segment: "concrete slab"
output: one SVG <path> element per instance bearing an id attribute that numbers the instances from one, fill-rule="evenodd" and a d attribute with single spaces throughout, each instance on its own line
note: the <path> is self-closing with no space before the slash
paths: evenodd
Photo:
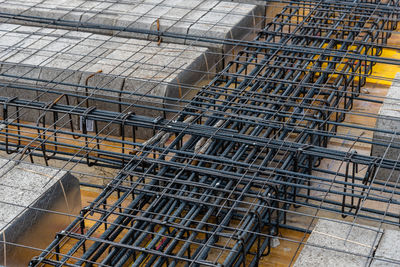
<path id="1" fill-rule="evenodd" d="M 377 249 L 373 260 L 370 266 L 373 267 L 395 267 L 400 265 L 400 231 L 387 229 L 385 230 L 382 238 Z"/>
<path id="2" fill-rule="evenodd" d="M 353 225 L 343 222 L 339 222 L 322 219 L 320 219 L 312 232 L 294 265 L 299 267 L 302 266 L 312 267 L 327 266 L 344 266 L 348 267 L 353 266 L 366 266 L 370 261 L 368 257 L 371 257 L 373 252 L 378 244 L 382 234 L 379 229 L 355 224 Z"/>
<path id="3" fill-rule="evenodd" d="M 400 73 L 397 73 L 390 88 L 389 89 L 378 114 L 375 127 L 378 129 L 392 131 L 396 133 L 396 134 L 385 133 L 374 131 L 373 136 L 373 141 L 383 143 L 383 145 L 372 145 L 371 152 L 371 156 L 383 157 L 386 159 L 400 160 L 400 149 L 393 148 L 388 145 L 391 143 L 400 143 L 400 100 L 400 82 L 398 82 L 400 78 Z M 387 181 L 397 182 L 400 181 L 400 172 L 387 169 L 379 168 L 376 175 L 376 179 Z"/>
<path id="4" fill-rule="evenodd" d="M 0 0 L 0 12 L 10 14 L 38 17 L 63 21 L 71 21 L 91 24 L 92 25 L 100 24 L 111 30 L 102 29 L 100 33 L 154 40 L 158 37 L 150 37 L 145 33 L 127 31 L 123 32 L 112 30 L 112 27 L 118 27 L 135 29 L 143 31 L 150 30 L 157 30 L 157 20 L 159 23 L 159 30 L 164 32 L 195 35 L 199 37 L 205 36 L 213 38 L 223 38 L 242 39 L 249 31 L 243 29 L 258 27 L 259 18 L 264 9 L 258 6 L 250 4 L 209 0 L 147 0 L 116 2 L 106 2 L 99 0 L 88 1 L 80 0 L 46 0 L 42 1 L 30 0 Z M 215 43 L 196 41 L 190 41 L 180 38 L 163 38 L 167 42 L 192 44 L 215 48 L 216 51 L 228 51 L 230 47 Z M 34 25 L 34 22 L 23 22 L 28 25 Z M 11 19 L 3 19 L 3 22 L 11 22 Z M 84 29 L 90 31 L 99 32 L 95 29 Z"/>
<path id="5" fill-rule="evenodd" d="M 18 163 L 0 157 L 0 240 L 7 242 L 5 247 L 3 242 L 0 243 L 0 265 L 9 266 L 26 266 L 32 256 L 36 255 L 39 251 L 12 245 L 15 244 L 24 245 L 35 248 L 44 249 L 48 243 L 54 238 L 54 233 L 65 228 L 81 208 L 79 183 L 77 179 L 71 175 L 66 171 L 60 171 L 55 169 L 23 163 Z M 71 216 L 63 215 L 55 212 L 60 212 L 64 214 L 70 214 Z"/>
<path id="6" fill-rule="evenodd" d="M 30 87 L 43 87 L 43 93 L 27 89 L 2 88 L 0 95 L 11 97 L 16 96 L 22 99 L 28 99 L 46 102 L 51 102 L 58 98 L 56 94 L 46 92 L 47 89 L 65 92 L 72 92 L 85 95 L 86 89 L 78 86 L 90 86 L 87 92 L 95 97 L 116 100 L 120 98 L 129 105 L 134 104 L 143 106 L 128 109 L 138 114 L 156 117 L 163 115 L 161 111 L 156 111 L 151 107 L 161 107 L 167 105 L 171 108 L 179 108 L 174 100 L 165 101 L 164 97 L 179 98 L 190 90 L 191 86 L 211 72 L 216 59 L 209 53 L 207 48 L 168 43 L 163 43 L 159 45 L 155 42 L 56 29 L 42 29 L 37 27 L 19 26 L 8 24 L 0 24 L 0 82 L 24 85 Z M 90 101 L 90 105 L 102 110 L 118 111 L 118 105 L 97 101 Z M 38 112 L 27 112 L 21 112 L 22 119 L 28 121 L 35 121 L 39 116 Z M 81 106 L 85 106 L 81 99 L 71 99 L 71 104 L 81 103 Z M 148 136 L 136 136 L 141 139 Z"/>

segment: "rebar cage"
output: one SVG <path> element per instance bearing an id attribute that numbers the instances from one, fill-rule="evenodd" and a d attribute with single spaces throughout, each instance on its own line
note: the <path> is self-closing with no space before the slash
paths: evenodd
<path id="1" fill-rule="evenodd" d="M 115 266 L 159 266 L 163 265 L 216 266 L 257 266 L 262 258 L 270 255 L 273 240 L 279 237 L 280 228 L 287 228 L 308 233 L 322 212 L 345 218 L 349 223 L 362 222 L 381 226 L 400 226 L 398 178 L 386 177 L 379 179 L 378 170 L 387 169 L 394 177 L 400 169 L 397 159 L 357 152 L 358 147 L 378 146 L 387 149 L 400 149 L 396 131 L 353 123 L 349 118 L 356 117 L 378 119 L 379 115 L 366 111 L 352 110 L 357 103 L 380 105 L 385 101 L 362 91 L 376 64 L 399 65 L 399 60 L 382 55 L 384 49 L 400 49 L 387 43 L 396 29 L 399 16 L 399 0 L 316 1 L 303 0 L 299 1 L 280 1 L 284 7 L 270 22 L 265 15 L 259 17 L 259 31 L 252 40 L 222 39 L 148 30 L 148 35 L 214 43 L 234 46 L 233 57 L 224 52 L 221 71 L 204 71 L 203 76 L 212 78 L 203 86 L 180 84 L 189 93 L 162 97 L 147 93 L 118 91 L 109 86 L 118 76 L 113 77 L 103 86 L 91 86 L 87 84 L 73 84 L 77 91 L 69 91 L 70 83 L 54 79 L 33 79 L 29 74 L 36 68 L 29 68 L 23 75 L 1 72 L 0 86 L 16 91 L 29 92 L 47 96 L 48 101 L 11 96 L 0 97 L 3 111 L 2 149 L 22 159 L 42 157 L 47 165 L 56 161 L 119 169 L 118 173 L 103 186 L 95 185 L 102 191 L 73 221 L 66 229 L 56 234 L 54 241 L 30 262 L 30 266 L 74 266 L 78 265 Z M 50 21 L 46 18 L 0 13 L 1 18 L 59 27 L 76 26 L 69 20 Z M 81 29 L 99 29 L 122 32 L 141 32 L 135 28 L 79 23 Z M 160 115 L 156 117 L 137 113 L 138 109 L 155 109 Z M 373 132 L 394 136 L 389 141 L 372 138 Z M 28 112 L 39 112 L 36 122 L 26 123 Z M 101 109 L 94 102 L 117 106 L 117 111 Z M 143 142 L 137 138 L 137 133 L 147 131 L 152 136 Z M 4 63 L 1 68 L 13 69 L 18 64 Z M 346 147 L 336 148 L 332 143 L 347 143 Z M 128 100 L 131 95 L 141 98 L 141 102 Z M 118 96 L 113 98 L 100 97 L 111 92 Z M 304 222 L 305 228 L 293 222 L 294 218 Z M 300 245 L 307 241 L 303 240 L 289 240 Z M 93 123 L 93 130 L 87 131 L 88 123 Z M 163 104 L 150 106 L 161 99 Z M 265 6 L 277 4 L 269 1 Z"/>

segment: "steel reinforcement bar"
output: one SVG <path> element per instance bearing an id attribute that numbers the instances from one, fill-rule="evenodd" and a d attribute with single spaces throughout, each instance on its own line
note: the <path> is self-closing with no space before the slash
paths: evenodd
<path id="1" fill-rule="evenodd" d="M 258 45 L 245 47 L 231 62 L 180 111 L 178 120 L 169 122 L 159 128 L 163 134 L 158 134 L 143 144 L 139 152 L 127 158 L 125 166 L 90 205 L 82 210 L 81 215 L 63 231 L 59 232 L 52 243 L 42 254 L 31 261 L 31 266 L 52 265 L 81 265 L 122 266 L 126 264 L 152 266 L 185 264 L 189 265 L 222 266 L 256 265 L 261 257 L 268 254 L 272 239 L 294 203 L 317 209 L 343 207 L 339 211 L 343 216 L 359 214 L 373 220 L 373 215 L 382 212 L 364 207 L 362 200 L 366 198 L 376 201 L 396 203 L 392 198 L 365 193 L 374 176 L 376 167 L 398 168 L 397 162 L 357 154 L 351 151 L 346 153 L 325 148 L 329 139 L 341 124 L 375 63 L 372 59 L 380 55 L 381 49 L 396 26 L 398 1 L 348 1 L 344 2 L 330 1 L 299 1 L 288 5 L 254 40 Z M 336 193 L 343 196 L 343 203 L 311 195 L 311 181 L 324 180 L 323 176 L 316 176 L 311 172 L 320 171 L 318 165 L 322 158 L 334 158 L 346 165 L 346 172 L 330 174 L 345 177 L 344 181 L 337 182 L 347 189 Z M 388 222 L 398 225 L 399 215 L 384 212 Z M 181 131 L 163 131 L 178 122 L 184 123 Z M 363 177 L 358 176 L 357 165 L 367 166 Z M 334 194 L 335 188 L 321 189 Z M 298 47 L 292 51 L 287 48 Z M 399 193 L 393 185 L 395 194 Z"/>

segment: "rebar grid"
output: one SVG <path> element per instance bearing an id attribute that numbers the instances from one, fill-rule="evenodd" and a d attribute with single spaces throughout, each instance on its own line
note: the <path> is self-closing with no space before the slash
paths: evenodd
<path id="1" fill-rule="evenodd" d="M 254 266 L 270 252 L 272 239 L 276 238 L 280 227 L 291 227 L 286 216 L 300 216 L 315 220 L 321 210 L 343 215 L 383 224 L 400 226 L 397 183 L 375 179 L 377 169 L 400 170 L 396 160 L 360 154 L 354 150 L 355 144 L 372 145 L 400 148 L 400 144 L 395 140 L 388 141 L 338 132 L 340 128 L 396 134 L 392 131 L 351 124 L 345 121 L 345 115 L 378 118 L 376 114 L 351 110 L 355 101 L 382 103 L 381 99 L 362 94 L 361 90 L 376 63 L 399 64 L 397 60 L 381 57 L 382 49 L 389 47 L 386 42 L 396 28 L 398 17 L 398 1 L 306 1 L 288 2 L 288 6 L 251 41 L 213 40 L 223 44 L 237 43 L 246 46 L 203 88 L 186 85 L 199 92 L 191 99 L 178 99 L 186 107 L 181 111 L 173 98 L 160 97 L 145 93 L 133 93 L 142 98 L 169 100 L 168 104 L 156 108 L 165 116 L 157 118 L 133 114 L 129 109 L 149 107 L 127 102 L 123 95 L 117 100 L 102 99 L 92 94 L 83 95 L 58 90 L 72 85 L 61 81 L 41 80 L 44 86 L 22 83 L 30 79 L 28 75 L 9 77 L 17 80 L 2 82 L 3 87 L 57 95 L 51 103 L 27 99 L 0 97 L 4 121 L 1 144 L 8 153 L 22 152 L 21 159 L 32 155 L 43 156 L 46 162 L 56 159 L 122 169 L 89 206 L 85 207 L 70 226 L 58 234 L 52 244 L 31 262 L 31 266 L 54 265 L 79 265 L 120 266 L 130 263 L 149 266 L 156 265 Z M 99 123 L 94 132 L 78 131 L 72 122 L 80 117 Z M 89 100 L 119 105 L 120 113 L 84 107 Z M 39 110 L 42 115 L 36 124 L 26 124 L 21 113 Z M 143 129 L 151 129 L 155 135 L 144 143 L 134 139 L 134 133 Z M 352 143 L 347 152 L 327 147 L 332 140 Z M 110 92 L 111 88 L 74 85 L 83 89 Z M 327 160 L 339 166 L 337 172 L 321 165 Z M 122 138 L 112 137 L 116 130 L 104 130 L 113 125 L 117 127 Z M 376 209 L 370 202 L 382 203 L 382 209 Z M 130 137 L 124 136 L 127 128 L 132 128 Z M 72 99 L 80 99 L 79 105 L 72 105 Z M 119 148 L 121 152 L 110 152 L 112 146 Z M 80 138 L 82 147 L 71 142 Z M 191 38 L 187 34 L 174 38 Z M 166 113 L 172 114 L 173 119 L 167 118 Z"/>
<path id="2" fill-rule="evenodd" d="M 144 143 L 132 142 L 65 130 L 62 134 L 84 136 L 98 140 L 111 140 L 121 144 L 133 145 L 131 153 L 108 153 L 106 148 L 94 146 L 89 150 L 97 153 L 97 157 L 86 154 L 89 165 L 90 159 L 120 167 L 122 158 L 124 167 L 119 174 L 67 229 L 59 233 L 53 243 L 31 264 L 74 265 L 95 263 L 104 266 L 118 266 L 128 263 L 154 265 L 185 263 L 191 265 L 256 265 L 261 257 L 269 253 L 271 240 L 277 233 L 281 223 L 285 224 L 286 215 L 297 212 L 288 209 L 295 204 L 314 210 L 329 210 L 342 214 L 398 225 L 399 214 L 392 212 L 369 208 L 365 201 L 377 201 L 395 206 L 399 204 L 393 196 L 399 193 L 396 184 L 374 181 L 375 168 L 399 169 L 397 161 L 326 148 L 330 138 L 369 144 L 375 142 L 365 137 L 336 134 L 338 126 L 368 130 L 385 131 L 380 129 L 369 129 L 343 122 L 374 64 L 397 22 L 397 2 L 370 1 L 367 9 L 362 1 L 339 6 L 335 3 L 322 1 L 317 3 L 290 4 L 245 48 L 190 101 L 183 100 L 187 106 L 181 111 L 175 111 L 177 120 L 157 119 L 130 114 L 80 108 L 55 103 L 47 107 L 42 103 L 13 99 L 1 99 L 8 106 L 39 109 L 51 114 L 59 113 L 74 116 L 86 115 L 88 119 L 132 127 L 152 128 L 158 134 Z M 320 168 L 319 164 L 324 158 L 337 161 L 345 167 L 339 172 Z M 327 197 L 314 195 L 310 191 L 341 195 L 344 200 L 340 203 Z M 47 132 L 54 138 L 56 129 L 32 127 Z M 53 151 L 41 148 L 44 153 L 54 152 L 64 156 L 63 151 Z M 54 144 L 69 145 L 55 140 Z M 379 191 L 386 192 L 387 196 L 379 195 Z M 9 126 L 23 126 L 13 122 Z M 318 187 L 315 183 L 326 186 Z"/>

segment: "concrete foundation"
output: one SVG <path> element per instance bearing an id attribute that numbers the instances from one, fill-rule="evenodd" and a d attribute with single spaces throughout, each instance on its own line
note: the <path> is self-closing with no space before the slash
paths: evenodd
<path id="1" fill-rule="evenodd" d="M 382 142 L 382 145 L 372 145 L 371 154 L 372 156 L 383 157 L 386 159 L 400 160 L 400 149 L 390 147 L 389 144 L 394 142 L 398 146 L 400 143 L 400 100 L 400 82 L 397 81 L 400 79 L 400 73 L 398 73 L 395 78 L 379 111 L 375 127 L 380 130 L 394 131 L 396 134 L 385 133 L 374 131 L 373 136 L 373 142 Z M 387 169 L 379 168 L 375 177 L 376 179 L 394 182 L 398 182 L 400 178 L 400 172 Z"/>
<path id="2" fill-rule="evenodd" d="M 149 30 L 180 34 L 187 34 L 200 37 L 205 36 L 213 38 L 231 39 L 236 40 L 244 38 L 249 31 L 244 29 L 258 27 L 259 17 L 264 9 L 255 5 L 209 0 L 145 0 L 129 2 L 129 1 L 114 3 L 114 2 L 75 0 L 56 1 L 52 0 L 39 1 L 35 0 L 0 0 L 0 12 L 50 19 L 86 23 L 94 26 L 99 24 L 109 27 L 118 27 L 142 30 Z M 181 43 L 214 48 L 215 52 L 228 51 L 230 46 L 197 40 L 187 40 L 180 38 L 172 38 L 164 37 L 163 41 L 175 43 Z M 125 37 L 132 37 L 150 40 L 158 38 L 144 33 L 108 30 L 100 30 L 102 34 L 109 34 Z M 32 21 L 26 22 L 18 20 L 18 23 L 24 23 L 28 25 L 35 25 Z M 95 29 L 82 29 L 86 31 L 99 31 Z M 4 19 L 3 22 L 10 22 L 10 19 Z"/>
<path id="3" fill-rule="evenodd" d="M 380 240 L 382 233 L 379 229 L 355 224 L 351 224 L 320 219 L 309 237 L 294 266 L 299 267 L 308 266 L 306 267 L 335 266 L 342 266 L 351 267 L 368 266 L 371 257 Z"/>
<path id="4" fill-rule="evenodd" d="M 277 1 L 273 2 L 266 0 L 223 0 L 226 1 L 241 3 L 252 4 L 260 6 L 257 8 L 262 10 L 261 11 L 263 15 L 265 20 L 264 24 L 271 22 L 276 15 L 282 11 L 282 10 L 287 4 L 283 2 L 281 3 L 277 2 Z"/>
<path id="5" fill-rule="evenodd" d="M 31 258 L 41 252 L 33 248 L 44 249 L 54 237 L 54 233 L 63 229 L 71 222 L 81 209 L 79 184 L 78 180 L 66 171 L 61 171 L 54 169 L 22 163 L 18 164 L 14 161 L 10 161 L 0 158 L 0 265 L 9 266 L 27 266 Z M 69 214 L 73 216 L 61 215 L 63 214 Z M 60 212 L 59 214 L 53 212 Z"/>
<path id="6" fill-rule="evenodd" d="M 384 230 L 384 234 L 376 251 L 375 256 L 370 266 L 373 267 L 396 267 L 400 266 L 400 231 L 394 230 Z"/>
<path id="7" fill-rule="evenodd" d="M 178 44 L 162 43 L 133 39 L 114 37 L 89 33 L 6 24 L 0 24 L 0 43 L 4 45 L 0 49 L 0 83 L 6 83 L 17 84 L 44 88 L 43 93 L 27 89 L 1 88 L 0 95 L 10 97 L 15 96 L 21 99 L 29 99 L 46 102 L 53 102 L 59 96 L 44 91 L 48 89 L 56 89 L 61 92 L 73 92 L 85 96 L 85 89 L 79 86 L 89 85 L 88 93 L 96 97 L 114 100 L 121 99 L 129 105 L 121 107 L 123 112 L 132 111 L 139 115 L 144 115 L 156 118 L 165 115 L 152 107 L 166 107 L 179 110 L 179 104 L 172 99 L 164 101 L 164 97 L 179 99 L 191 90 L 191 86 L 201 79 L 207 76 L 206 72 L 211 71 L 216 59 L 203 47 L 192 47 Z M 120 107 L 116 104 L 99 101 L 89 101 L 89 105 L 103 110 L 118 111 Z M 21 111 L 20 116 L 22 120 L 35 122 L 39 116 L 39 112 Z M 70 105 L 75 105 L 81 102 L 82 98 L 74 98 L 70 100 Z M 143 135 L 137 138 L 147 138 L 153 134 L 145 131 Z M 79 128 L 78 119 L 74 119 L 75 127 Z M 81 103 L 80 107 L 86 107 L 86 103 Z M 64 98 L 60 103 L 66 104 Z M 136 105 L 127 109 L 130 104 Z M 51 122 L 51 117 L 46 121 Z M 120 134 L 116 131 L 113 135 Z"/>
<path id="8" fill-rule="evenodd" d="M 385 266 L 394 267 L 400 265 L 400 231 L 395 230 L 383 229 L 344 222 L 331 221 L 323 219 L 320 219 L 309 237 L 294 266 L 298 267 L 303 266 L 311 267 L 324 266 L 328 267 L 345 266 L 362 266 L 381 267 Z"/>

